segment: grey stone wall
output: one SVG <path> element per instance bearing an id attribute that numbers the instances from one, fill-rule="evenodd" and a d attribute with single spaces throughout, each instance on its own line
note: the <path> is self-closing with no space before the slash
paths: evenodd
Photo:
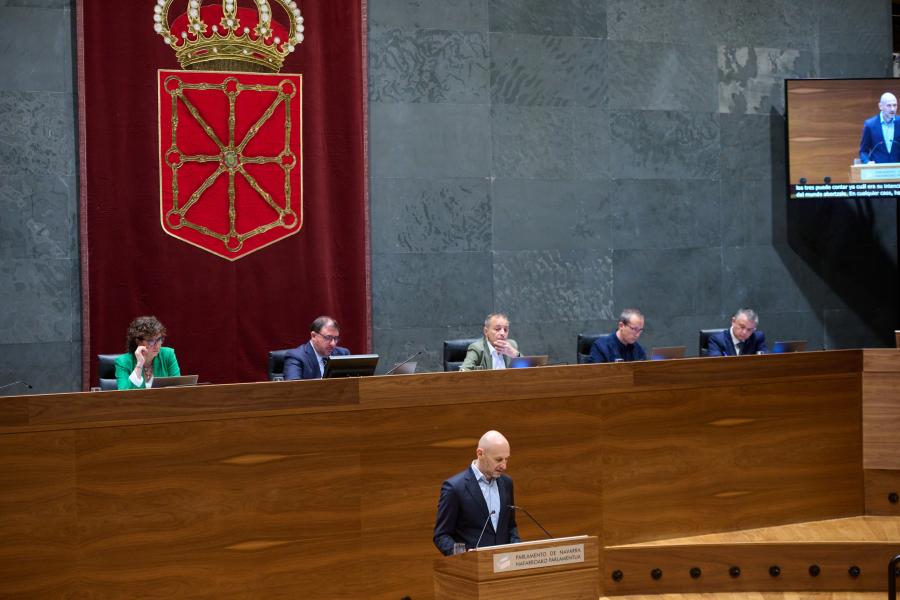
<path id="1" fill-rule="evenodd" d="M 76 162 L 72 29 L 73 11 L 68 0 L 0 0 L 0 282 L 0 385 L 19 379 L 33 384 L 34 392 L 68 391 L 81 387 L 80 340 L 80 287 L 78 241 Z M 28 391 L 20 385 L 0 391 L 0 396 Z"/>
<path id="2" fill-rule="evenodd" d="M 492 310 L 509 313 L 513 336 L 527 353 L 549 353 L 554 361 L 574 362 L 576 333 L 610 331 L 621 308 L 637 305 L 648 316 L 644 346 L 684 344 L 696 355 L 697 329 L 723 325 L 738 306 L 756 307 L 769 338 L 808 340 L 811 348 L 883 346 L 896 324 L 896 206 L 893 200 L 852 203 L 787 203 L 785 187 L 784 77 L 888 77 L 891 63 L 890 2 L 879 0 L 858 2 L 766 0 L 751 3 L 715 0 L 369 0 L 370 130 L 374 332 L 375 348 L 390 363 L 423 348 L 422 368 L 439 369 L 442 340 L 479 335 L 483 316 Z"/>
<path id="3" fill-rule="evenodd" d="M 510 313 L 514 336 L 527 352 L 549 353 L 555 361 L 573 361 L 576 333 L 609 330 L 620 308 L 635 304 L 648 315 L 644 344 L 684 344 L 694 353 L 697 328 L 723 324 L 737 305 L 757 307 L 770 338 L 805 338 L 815 349 L 885 345 L 897 321 L 896 202 L 791 203 L 785 202 L 783 77 L 880 77 L 890 74 L 890 3 L 886 0 L 841 1 L 760 0 L 753 3 L 713 0 L 369 0 L 371 225 L 375 349 L 387 364 L 423 348 L 422 369 L 439 369 L 442 340 L 478 335 L 484 314 L 498 309 Z M 73 9 L 69 0 L 0 0 L 0 383 L 23 378 L 41 392 L 80 388 L 80 319 L 72 32 Z"/>

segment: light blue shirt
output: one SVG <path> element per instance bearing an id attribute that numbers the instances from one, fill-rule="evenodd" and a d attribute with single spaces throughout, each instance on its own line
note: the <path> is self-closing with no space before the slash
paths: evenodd
<path id="1" fill-rule="evenodd" d="M 886 150 L 890 153 L 894 139 L 894 118 L 889 122 L 885 122 L 883 114 L 881 117 L 881 123 L 883 135 L 884 137 Z"/>
<path id="2" fill-rule="evenodd" d="M 477 461 L 472 461 L 471 468 L 478 483 L 488 508 L 489 512 L 494 511 L 491 515 L 491 520 L 495 533 L 497 529 L 499 520 L 500 502 L 499 489 L 497 479 L 494 479 L 488 482 L 484 475 L 477 467 Z"/>

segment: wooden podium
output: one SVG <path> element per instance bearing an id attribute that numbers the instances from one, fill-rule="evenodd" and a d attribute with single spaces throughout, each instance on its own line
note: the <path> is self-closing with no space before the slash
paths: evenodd
<path id="1" fill-rule="evenodd" d="M 865 164 L 853 164 L 850 168 L 850 182 L 855 183 L 900 182 L 900 163 L 877 163 L 872 162 Z"/>
<path id="2" fill-rule="evenodd" d="M 599 596 L 598 537 L 583 535 L 488 547 L 452 556 L 445 556 L 434 561 L 434 587 L 436 600 L 502 599 L 507 600 L 543 600 L 547 598 L 558 600 L 596 600 Z"/>

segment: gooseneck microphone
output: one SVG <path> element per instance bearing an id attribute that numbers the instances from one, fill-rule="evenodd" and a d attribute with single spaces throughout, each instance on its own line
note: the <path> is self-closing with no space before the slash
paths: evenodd
<path id="1" fill-rule="evenodd" d="M 6 389 L 16 385 L 22 385 L 29 389 L 33 389 L 33 386 L 24 381 L 18 380 L 0 386 L 0 390 Z"/>
<path id="2" fill-rule="evenodd" d="M 484 534 L 487 526 L 491 519 L 491 517 L 497 512 L 494 510 L 492 510 L 485 521 L 483 527 L 474 547 L 474 550 L 478 548 Z"/>
<path id="3" fill-rule="evenodd" d="M 513 505 L 508 505 L 508 508 L 514 510 L 519 510 L 524 512 L 550 539 L 555 537 L 536 520 L 525 508 Z"/>
<path id="4" fill-rule="evenodd" d="M 407 358 L 403 361 L 397 364 L 384 375 L 389 375 L 394 373 L 398 369 L 402 366 L 423 353 L 425 351 L 420 350 Z"/>
<path id="5" fill-rule="evenodd" d="M 875 145 L 868 153 L 866 159 L 866 163 L 871 162 L 871 158 L 877 148 L 882 145 L 885 145 L 886 141 L 882 140 Z M 893 138 L 892 143 L 898 143 L 898 140 L 894 139 Z"/>

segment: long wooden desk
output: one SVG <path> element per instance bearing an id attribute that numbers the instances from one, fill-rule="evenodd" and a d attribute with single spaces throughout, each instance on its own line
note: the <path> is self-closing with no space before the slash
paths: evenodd
<path id="1" fill-rule="evenodd" d="M 510 438 L 517 500 L 556 535 L 598 535 L 602 546 L 859 514 L 891 514 L 892 506 L 876 494 L 867 499 L 863 481 L 889 487 L 900 481 L 900 351 L 852 350 L 812 353 L 459 373 L 440 373 L 347 380 L 238 384 L 178 389 L 23 396 L 0 399 L 0 597 L 44 597 L 386 598 L 432 597 L 433 521 L 441 480 L 467 466 L 482 431 L 497 428 Z M 523 518 L 519 528 L 525 540 L 545 536 Z"/>

